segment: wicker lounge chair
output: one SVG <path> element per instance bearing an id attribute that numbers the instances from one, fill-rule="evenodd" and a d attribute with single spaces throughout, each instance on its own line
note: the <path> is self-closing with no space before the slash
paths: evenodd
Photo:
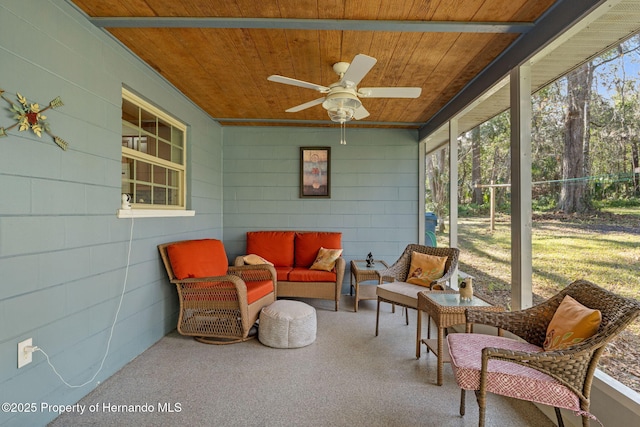
<path id="1" fill-rule="evenodd" d="M 225 344 L 241 342 L 255 337 L 256 331 L 254 325 L 258 318 L 261 309 L 275 301 L 275 291 L 277 286 L 275 269 L 269 265 L 229 267 L 227 258 L 222 242 L 212 239 L 191 240 L 162 244 L 158 246 L 160 254 L 171 283 L 176 285 L 180 303 L 177 329 L 180 334 L 194 337 L 198 341 L 210 344 Z M 172 259 L 171 253 L 176 254 L 171 248 L 189 247 L 183 251 L 180 257 L 176 256 Z M 180 272 L 176 274 L 178 267 Z"/>
<path id="2" fill-rule="evenodd" d="M 456 381 L 461 388 L 460 414 L 465 415 L 465 390 L 475 390 L 479 409 L 479 426 L 484 426 L 487 392 L 554 406 L 559 426 L 564 426 L 559 408 L 569 409 L 582 417 L 584 427 L 589 426 L 589 418 L 596 418 L 589 413 L 591 387 L 596 366 L 606 344 L 610 341 L 640 314 L 640 302 L 618 296 L 585 280 L 577 280 L 546 302 L 524 310 L 513 312 L 493 312 L 466 310 L 467 332 L 471 332 L 471 324 L 482 324 L 494 326 L 515 334 L 524 341 L 507 338 L 476 334 L 451 334 L 447 337 Z M 547 333 L 547 328 L 565 295 L 569 295 L 583 305 L 601 312 L 601 323 L 595 335 L 565 349 L 546 351 L 543 348 Z"/>
<path id="3" fill-rule="evenodd" d="M 446 289 L 448 281 L 458 266 L 459 249 L 455 248 L 438 248 L 416 244 L 409 244 L 396 262 L 388 268 L 379 272 L 381 282 L 391 282 L 378 285 L 377 292 L 376 337 L 378 335 L 379 315 L 381 302 L 385 302 L 400 306 L 405 309 L 406 324 L 408 325 L 408 308 L 417 309 L 417 293 L 426 289 Z M 406 283 L 407 278 L 411 264 L 411 257 L 413 252 L 418 252 L 424 254 L 441 257 L 447 257 L 443 276 L 435 280 L 431 283 L 429 288 L 423 286 Z"/>
<path id="4" fill-rule="evenodd" d="M 413 252 L 417 252 L 430 255 L 442 257 L 448 257 L 445 267 L 445 271 L 442 277 L 432 282 L 430 288 L 432 289 L 440 287 L 443 289 L 446 287 L 446 283 L 454 272 L 458 265 L 459 249 L 455 248 L 448 248 L 444 247 L 440 248 L 433 247 L 416 244 L 409 244 L 405 249 L 399 259 L 390 267 L 379 272 L 382 281 L 386 282 L 399 281 L 406 281 L 409 271 L 411 263 L 411 256 Z"/>

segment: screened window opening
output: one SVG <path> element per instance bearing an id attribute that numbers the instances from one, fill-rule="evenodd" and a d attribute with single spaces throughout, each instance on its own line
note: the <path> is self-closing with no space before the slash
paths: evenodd
<path id="1" fill-rule="evenodd" d="M 131 195 L 132 208 L 153 209 L 163 208 L 172 209 L 185 209 L 186 193 L 185 168 L 185 152 L 186 126 L 177 120 L 128 91 L 123 89 L 122 116 L 122 193 Z"/>

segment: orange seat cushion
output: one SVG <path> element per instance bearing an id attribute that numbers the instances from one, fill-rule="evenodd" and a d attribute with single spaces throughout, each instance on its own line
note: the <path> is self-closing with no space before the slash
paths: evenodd
<path id="1" fill-rule="evenodd" d="M 293 268 L 289 274 L 288 281 L 297 282 L 336 282 L 336 273 L 332 271 L 313 270 L 306 268 Z"/>
<path id="2" fill-rule="evenodd" d="M 249 305 L 274 291 L 274 286 L 272 280 L 258 280 L 256 281 L 250 281 L 246 282 L 247 292 L 247 301 Z"/>
<path id="3" fill-rule="evenodd" d="M 289 274 L 292 269 L 291 267 L 274 267 L 276 271 L 277 282 L 278 281 L 288 281 L 289 279 Z"/>
<path id="4" fill-rule="evenodd" d="M 209 277 L 226 275 L 228 268 L 228 259 L 224 249 L 223 243 L 219 240 L 213 239 L 202 239 L 200 240 L 192 240 L 177 243 L 167 246 L 167 252 L 174 275 L 177 279 Z"/>
<path id="5" fill-rule="evenodd" d="M 341 249 L 341 239 L 342 233 L 338 232 L 297 232 L 295 235 L 295 267 L 302 267 L 309 268 L 314 262 L 318 254 L 319 249 L 322 247 L 329 249 Z"/>
<path id="6" fill-rule="evenodd" d="M 255 231 L 253 232 L 247 232 L 247 246 L 246 253 L 259 255 L 261 257 L 274 264 L 275 267 L 292 267 L 294 260 L 294 240 L 295 232 L 291 231 Z"/>

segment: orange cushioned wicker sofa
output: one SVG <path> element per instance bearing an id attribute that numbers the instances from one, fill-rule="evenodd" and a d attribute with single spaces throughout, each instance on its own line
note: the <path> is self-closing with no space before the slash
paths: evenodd
<path id="1" fill-rule="evenodd" d="M 320 248 L 335 250 L 342 249 L 341 242 L 342 233 L 336 232 L 296 231 L 253 231 L 247 233 L 247 242 L 246 253 L 252 255 L 258 255 L 274 265 L 277 275 L 277 297 L 319 298 L 335 301 L 335 310 L 338 311 L 340 296 L 346 263 L 342 257 L 338 257 L 330 271 L 311 269 L 318 256 Z M 234 266 L 241 266 L 246 264 L 247 256 L 239 256 L 235 258 Z"/>

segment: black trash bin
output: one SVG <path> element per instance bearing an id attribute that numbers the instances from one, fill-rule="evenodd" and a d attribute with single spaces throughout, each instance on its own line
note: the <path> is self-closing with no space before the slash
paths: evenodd
<path id="1" fill-rule="evenodd" d="M 425 212 L 425 246 L 437 247 L 436 234 L 436 230 L 438 218 L 436 214 L 432 212 Z"/>

